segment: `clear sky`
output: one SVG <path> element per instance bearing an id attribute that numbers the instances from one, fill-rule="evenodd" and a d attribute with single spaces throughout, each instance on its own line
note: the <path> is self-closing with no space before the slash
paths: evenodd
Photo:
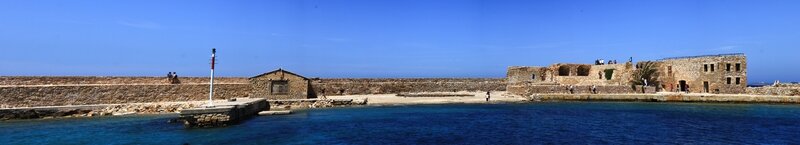
<path id="1" fill-rule="evenodd" d="M 217 75 L 247 77 L 282 68 L 310 77 L 504 77 L 507 66 L 528 65 L 543 66 L 558 62 L 591 63 L 597 58 L 624 60 L 632 56 L 636 60 L 652 60 L 666 57 L 740 52 L 747 54 L 750 82 L 781 80 L 786 81 L 800 81 L 800 55 L 800 1 L 758 0 L 747 1 L 729 0 L 632 0 L 628 1 L 600 0 L 575 1 L 571 0 L 546 1 L 526 0 L 515 1 L 503 0 L 258 0 L 251 1 L 148 0 L 87 0 L 75 1 L 53 0 L 11 0 L 0 3 L 0 75 L 22 76 L 43 75 L 74 76 L 98 75 L 107 76 L 164 76 L 170 70 L 182 76 L 208 76 L 210 48 L 218 48 Z"/>

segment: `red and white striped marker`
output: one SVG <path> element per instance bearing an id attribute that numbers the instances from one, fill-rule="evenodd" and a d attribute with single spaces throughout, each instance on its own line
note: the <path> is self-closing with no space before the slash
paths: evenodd
<path id="1" fill-rule="evenodd" d="M 211 71 L 210 82 L 209 97 L 209 101 L 206 107 L 210 107 L 208 108 L 214 107 L 213 102 L 213 93 L 214 75 L 215 57 L 216 49 L 214 48 L 212 48 L 211 63 Z"/>

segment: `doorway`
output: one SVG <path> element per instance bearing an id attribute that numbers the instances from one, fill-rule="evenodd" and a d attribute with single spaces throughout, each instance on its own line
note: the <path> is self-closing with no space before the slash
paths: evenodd
<path id="1" fill-rule="evenodd" d="M 704 81 L 703 83 L 704 91 L 705 93 L 709 93 L 710 92 L 709 89 L 709 82 L 708 81 Z"/>
<path id="2" fill-rule="evenodd" d="M 685 80 L 680 80 L 679 83 L 679 87 L 681 92 L 688 92 L 688 88 Z"/>

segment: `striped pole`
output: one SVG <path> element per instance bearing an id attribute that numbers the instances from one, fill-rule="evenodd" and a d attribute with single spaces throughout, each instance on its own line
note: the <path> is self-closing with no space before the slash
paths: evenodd
<path id="1" fill-rule="evenodd" d="M 214 75 L 215 57 L 216 48 L 212 48 L 211 63 L 211 71 L 210 80 L 209 99 L 209 103 L 208 101 L 207 107 L 214 107 L 213 102 L 213 93 Z"/>

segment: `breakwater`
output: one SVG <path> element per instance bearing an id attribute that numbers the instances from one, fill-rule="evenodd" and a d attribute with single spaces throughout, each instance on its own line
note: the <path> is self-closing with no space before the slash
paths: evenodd
<path id="1" fill-rule="evenodd" d="M 227 102 L 221 102 L 214 104 L 216 106 L 210 107 L 199 107 L 181 110 L 179 119 L 183 122 L 184 126 L 188 128 L 203 127 L 216 127 L 225 126 L 237 123 L 243 120 L 251 117 L 257 114 L 258 112 L 263 111 L 269 108 L 266 99 L 262 98 L 258 99 L 252 98 L 241 98 Z"/>
<path id="2" fill-rule="evenodd" d="M 45 86 L 24 86 L 0 87 L 0 106 L 5 108 L 14 107 L 56 106 L 73 105 L 110 104 L 137 103 L 162 102 L 187 101 L 197 101 L 207 99 L 209 84 L 181 84 L 177 85 L 163 84 L 134 85 L 116 84 L 110 85 L 67 85 Z M 248 97 L 251 88 L 249 84 L 215 84 L 215 88 L 214 95 L 216 99 L 224 99 L 240 97 Z"/>
<path id="3" fill-rule="evenodd" d="M 364 99 L 286 99 L 284 100 L 268 100 L 270 106 L 270 110 L 284 110 L 297 109 L 318 108 L 325 108 L 342 106 L 361 105 L 366 105 L 368 100 Z"/>
<path id="4" fill-rule="evenodd" d="M 506 82 L 504 78 L 389 78 L 377 79 L 373 78 L 353 79 L 344 79 L 319 79 L 312 82 L 312 86 L 317 95 L 323 94 L 322 91 L 324 89 L 328 95 L 349 95 L 372 94 L 392 94 L 414 92 L 446 92 L 469 91 L 506 91 Z"/>
<path id="5" fill-rule="evenodd" d="M 147 103 L 112 104 L 81 105 L 71 106 L 53 106 L 33 107 L 11 108 L 4 108 L 0 109 L 0 120 L 25 119 L 54 118 L 82 117 L 110 116 L 114 115 L 145 114 L 177 113 L 181 110 L 200 106 L 206 102 L 202 101 L 190 101 L 188 102 L 169 102 Z"/>
<path id="6" fill-rule="evenodd" d="M 169 84 L 166 78 L 160 77 L 0 77 L 0 108 L 77 105 L 108 104 L 139 103 L 184 101 L 196 101 L 205 100 L 208 95 L 208 78 L 198 77 L 180 77 L 182 84 Z M 325 95 L 382 94 L 389 94 L 409 92 L 468 91 L 500 91 L 505 90 L 505 79 L 465 78 L 418 78 L 416 79 L 314 79 L 311 84 L 317 94 L 322 95 L 322 89 L 326 90 Z M 266 88 L 254 88 L 246 78 L 215 78 L 215 99 L 224 99 L 244 97 L 258 98 L 263 96 L 252 96 L 252 89 L 268 89 Z"/>

